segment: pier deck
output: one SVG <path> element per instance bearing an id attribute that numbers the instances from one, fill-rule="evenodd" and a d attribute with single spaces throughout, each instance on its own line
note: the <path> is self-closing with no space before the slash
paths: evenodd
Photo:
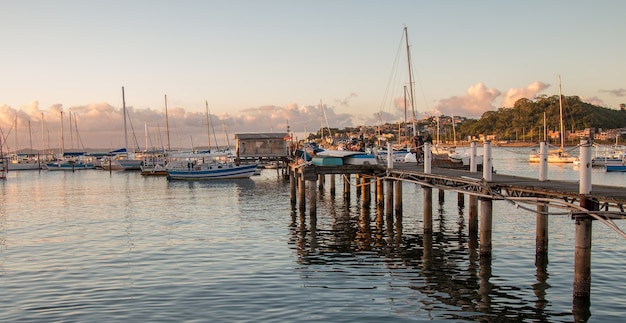
<path id="1" fill-rule="evenodd" d="M 413 164 L 394 164 L 393 169 L 388 169 L 389 176 L 412 181 L 441 188 L 454 189 L 480 195 L 485 194 L 492 198 L 496 198 L 486 190 L 486 186 L 493 192 L 506 196 L 520 197 L 551 198 L 563 199 L 571 203 L 575 202 L 581 198 L 578 181 L 553 180 L 541 181 L 537 179 L 493 173 L 491 182 L 482 182 L 483 172 L 471 172 L 464 170 L 433 167 L 431 174 L 424 174 L 422 166 Z M 599 185 L 592 185 L 592 191 L 584 197 L 597 201 L 601 209 L 608 210 L 609 206 L 618 208 L 622 212 L 626 203 L 626 188 L 613 186 Z"/>

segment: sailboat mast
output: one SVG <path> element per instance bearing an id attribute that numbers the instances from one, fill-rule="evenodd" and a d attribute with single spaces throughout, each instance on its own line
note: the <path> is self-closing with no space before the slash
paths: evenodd
<path id="1" fill-rule="evenodd" d="M 16 114 L 15 119 L 15 153 L 17 154 L 19 149 L 18 136 L 18 117 Z"/>
<path id="2" fill-rule="evenodd" d="M 70 142 L 70 147 L 73 151 L 74 149 L 73 135 L 72 124 L 72 114 L 70 109 L 69 114 L 69 120 Z"/>
<path id="3" fill-rule="evenodd" d="M 128 151 L 128 143 L 127 128 L 126 111 L 125 98 L 124 87 L 122 87 L 122 91 L 123 107 L 123 112 L 124 130 L 125 144 L 124 148 Z"/>
<path id="4" fill-rule="evenodd" d="M 404 122 L 405 134 L 408 138 L 407 130 L 406 132 L 407 124 L 407 90 L 406 85 L 402 88 L 404 88 L 404 99 L 403 97 L 404 103 Z M 402 137 L 400 137 L 400 141 L 402 141 L 401 138 Z M 400 134 L 398 135 L 400 136 Z"/>
<path id="5" fill-rule="evenodd" d="M 42 119 L 41 117 L 42 122 L 41 127 L 42 148 L 43 158 L 46 159 L 46 154 L 45 135 L 45 127 L 44 114 L 43 112 L 41 113 Z"/>
<path id="6" fill-rule="evenodd" d="M 148 141 L 148 133 L 147 122 L 144 121 L 144 127 L 145 143 L 145 148 L 147 152 L 149 150 Z"/>
<path id="7" fill-rule="evenodd" d="M 170 143 L 169 124 L 168 118 L 167 103 L 167 96 L 166 94 L 164 98 L 165 102 L 165 109 L 166 125 L 167 143 L 167 150 L 169 151 L 171 148 Z"/>
<path id="8" fill-rule="evenodd" d="M 207 128 L 206 127 L 207 131 L 208 146 L 207 146 L 209 151 L 211 150 L 210 137 L 210 129 L 209 116 L 208 101 L 205 101 L 206 118 Z"/>
<path id="9" fill-rule="evenodd" d="M 564 146 L 564 129 L 563 114 L 562 99 L 561 82 L 561 78 L 559 74 L 558 78 L 559 82 L 559 97 L 560 117 L 560 125 L 561 149 L 563 152 Z"/>
<path id="10" fill-rule="evenodd" d="M 404 30 L 404 31 L 406 46 L 407 60 L 408 66 L 409 80 L 410 98 L 412 110 L 413 135 L 417 135 L 415 121 L 414 95 L 413 84 L 412 74 L 411 59 L 409 44 L 408 39 L 408 30 L 406 26 L 405 25 Z"/>
<path id="11" fill-rule="evenodd" d="M 29 119 L 28 123 L 29 133 L 29 144 L 30 152 L 28 153 L 32 154 L 33 153 L 32 136 L 31 123 Z"/>
<path id="12" fill-rule="evenodd" d="M 63 115 L 63 111 L 60 111 L 61 115 L 61 137 L 60 135 L 61 141 L 61 154 L 63 157 L 64 153 L 64 136 Z"/>

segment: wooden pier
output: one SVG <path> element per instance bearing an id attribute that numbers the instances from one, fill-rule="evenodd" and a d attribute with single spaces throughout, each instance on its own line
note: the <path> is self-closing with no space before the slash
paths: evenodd
<path id="1" fill-rule="evenodd" d="M 399 163 L 388 166 L 372 165 L 320 166 L 292 163 L 289 169 L 290 190 L 292 206 L 295 211 L 297 200 L 300 213 L 306 213 L 306 186 L 310 187 L 309 213 L 312 217 L 316 216 L 317 193 L 316 186 L 322 187 L 326 176 L 330 176 L 331 195 L 335 194 L 335 175 L 342 175 L 344 183 L 344 197 L 350 198 L 351 176 L 355 177 L 356 186 L 361 188 L 357 192 L 363 200 L 364 205 L 369 204 L 371 188 L 375 188 L 376 207 L 383 209 L 387 218 L 392 218 L 394 213 L 401 219 L 402 214 L 402 182 L 411 182 L 423 187 L 423 212 L 424 234 L 432 234 L 432 188 L 439 189 L 440 195 L 445 190 L 457 191 L 459 195 L 459 203 L 464 202 L 464 194 L 469 195 L 469 233 L 479 237 L 479 253 L 482 260 L 491 262 L 492 200 L 506 200 L 516 207 L 535 206 L 527 209 L 536 213 L 536 263 L 547 263 L 548 245 L 548 208 L 562 209 L 559 214 L 569 215 L 576 222 L 573 294 L 575 311 L 588 305 L 590 300 L 591 270 L 591 234 L 592 223 L 595 219 L 611 227 L 613 220 L 625 219 L 626 189 L 618 187 L 595 185 L 588 183 L 582 172 L 590 171 L 590 163 L 581 165 L 581 181 L 547 180 L 543 174 L 537 179 L 493 173 L 490 161 L 490 146 L 485 146 L 485 169 L 480 174 L 474 166 L 471 171 L 432 167 L 426 155 L 426 166 L 413 163 Z"/>

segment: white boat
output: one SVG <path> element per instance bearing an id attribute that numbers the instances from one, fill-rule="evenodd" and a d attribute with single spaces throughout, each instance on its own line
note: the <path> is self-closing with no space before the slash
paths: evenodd
<path id="1" fill-rule="evenodd" d="M 455 148 L 454 151 L 450 151 L 448 158 L 454 163 L 458 163 L 462 164 L 466 166 L 470 165 L 471 161 L 471 150 L 468 150 L 464 149 L 460 150 Z M 482 165 L 483 163 L 483 155 L 476 155 L 476 165 Z"/>
<path id="2" fill-rule="evenodd" d="M 125 104 L 125 100 L 124 87 L 122 87 L 123 112 L 124 130 L 124 134 L 125 144 L 124 148 L 112 152 L 110 152 L 116 154 L 111 157 L 102 161 L 101 166 L 104 170 L 141 170 L 142 158 L 134 153 L 128 153 L 128 146 L 127 123 L 126 119 L 127 117 L 127 113 Z"/>
<path id="3" fill-rule="evenodd" d="M 107 156 L 101 161 L 100 165 L 102 169 L 107 170 L 141 170 L 141 166 L 143 162 L 135 153 L 127 153 L 125 148 L 115 151 L 113 156 Z"/>
<path id="4" fill-rule="evenodd" d="M 46 163 L 46 169 L 50 171 L 55 171 L 59 170 L 64 171 L 72 171 L 90 169 L 95 169 L 95 166 L 91 157 L 87 155 L 83 152 L 66 152 L 61 159 L 56 160 Z"/>
<path id="5" fill-rule="evenodd" d="M 573 163 L 577 160 L 575 156 L 571 156 L 566 152 L 561 149 L 554 150 L 548 151 L 547 160 L 548 163 Z M 529 156 L 529 162 L 534 163 L 539 163 L 541 160 L 541 155 L 539 149 L 533 149 Z"/>
<path id="6" fill-rule="evenodd" d="M 595 149 L 595 156 L 592 156 L 592 166 L 596 167 L 615 166 L 622 166 L 626 164 L 626 147 L 622 146 L 618 146 L 616 142 L 616 145 L 612 146 L 602 145 L 594 145 Z M 577 158 L 574 162 L 575 165 L 579 165 L 581 161 Z"/>
<path id="7" fill-rule="evenodd" d="M 258 163 L 250 164 L 240 164 L 236 163 L 233 156 L 225 152 L 223 153 L 197 153 L 175 154 L 170 157 L 167 168 L 167 176 L 168 180 L 204 180 L 227 179 L 242 179 L 249 178 L 254 175 L 258 167 Z"/>
<path id="8" fill-rule="evenodd" d="M 565 131 L 564 133 L 562 97 L 561 88 L 561 80 L 559 75 L 559 98 L 560 120 L 560 148 L 555 150 L 548 151 L 547 162 L 550 163 L 574 163 L 577 158 L 574 156 L 570 156 L 564 149 Z M 533 149 L 529 156 L 529 162 L 533 163 L 537 163 L 541 162 L 542 158 L 541 154 L 539 149 Z"/>
<path id="9" fill-rule="evenodd" d="M 167 175 L 167 158 L 165 152 L 145 152 L 142 159 L 141 170 L 141 175 L 154 175 L 163 176 Z"/>
<path id="10" fill-rule="evenodd" d="M 315 154 L 315 156 L 328 157 L 332 157 L 341 158 L 344 165 L 378 165 L 377 159 L 375 155 L 366 153 L 367 152 L 344 150 L 324 150 Z"/>
<path id="11" fill-rule="evenodd" d="M 39 157 L 35 154 L 26 154 L 20 153 L 18 154 L 10 154 L 7 159 L 7 163 L 6 166 L 8 170 L 36 170 L 45 168 L 45 162 L 42 162 Z"/>
<path id="12" fill-rule="evenodd" d="M 406 158 L 407 154 L 411 154 L 408 148 L 403 148 L 401 149 L 394 149 L 391 151 L 392 157 L 393 162 L 406 162 Z M 389 152 L 385 149 L 376 149 L 372 151 L 372 154 L 376 155 L 376 156 L 380 162 L 386 163 L 388 157 L 387 157 Z M 413 159 L 414 157 L 414 152 L 413 154 Z"/>

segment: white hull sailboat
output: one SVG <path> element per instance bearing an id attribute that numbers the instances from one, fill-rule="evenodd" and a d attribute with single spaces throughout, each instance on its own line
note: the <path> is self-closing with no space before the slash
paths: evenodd
<path id="1" fill-rule="evenodd" d="M 574 163 L 577 158 L 574 156 L 570 156 L 564 149 L 564 142 L 565 138 L 563 112 L 562 98 L 561 87 L 561 80 L 559 75 L 559 98 L 560 120 L 560 148 L 558 149 L 549 151 L 547 157 L 547 163 Z M 529 157 L 529 162 L 533 163 L 537 163 L 541 162 L 542 156 L 538 149 L 533 149 Z"/>
<path id="2" fill-rule="evenodd" d="M 122 149 L 115 151 L 115 155 L 108 158 L 108 160 L 103 161 L 101 164 L 102 169 L 111 171 L 112 170 L 141 170 L 142 159 L 133 152 L 129 153 L 128 150 L 128 140 L 126 120 L 127 114 L 125 103 L 124 87 L 122 87 L 123 112 L 124 128 L 124 133 L 125 145 Z"/>
<path id="3" fill-rule="evenodd" d="M 234 161 L 234 157 L 229 153 L 220 153 L 199 153 L 175 154 L 170 156 L 170 160 L 167 166 L 167 176 L 168 180 L 205 180 L 228 179 L 244 179 L 249 178 L 254 175 L 258 167 L 258 163 L 250 164 L 239 164 Z"/>

